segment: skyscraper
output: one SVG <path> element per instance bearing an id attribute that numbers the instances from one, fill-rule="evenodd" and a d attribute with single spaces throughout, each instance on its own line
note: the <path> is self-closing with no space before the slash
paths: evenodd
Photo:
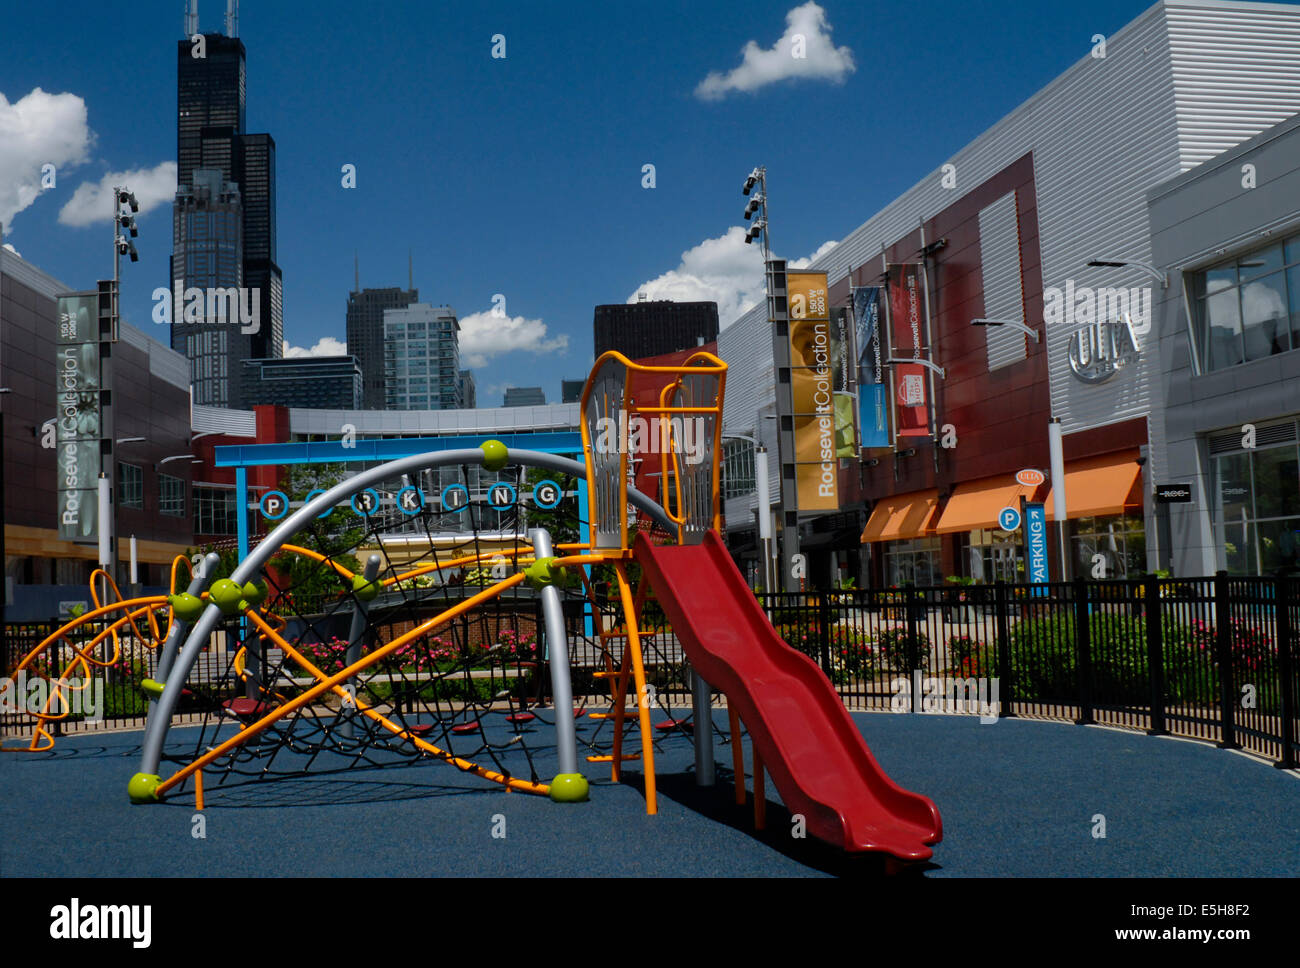
<path id="1" fill-rule="evenodd" d="M 244 209 L 244 267 L 245 285 L 258 291 L 262 328 L 253 337 L 254 356 L 266 358 L 280 358 L 283 351 L 282 273 L 277 263 L 276 224 L 275 141 L 269 134 L 246 134 L 239 137 L 238 166 L 236 180 L 240 187 Z"/>
<path id="2" fill-rule="evenodd" d="M 594 346 L 596 359 L 609 350 L 616 350 L 631 359 L 665 354 L 689 349 L 717 339 L 719 330 L 717 302 L 679 302 L 657 300 L 622 304 L 598 305 L 594 314 Z"/>
<path id="3" fill-rule="evenodd" d="M 253 308 L 247 299 L 241 299 L 245 284 L 243 260 L 243 212 L 239 190 L 215 169 L 195 169 L 191 184 L 179 185 L 173 209 L 173 250 L 171 276 L 173 283 L 172 348 L 188 357 L 194 402 L 205 405 L 240 407 L 237 383 L 239 362 L 253 356 L 251 323 L 241 323 L 241 310 Z"/>
<path id="4" fill-rule="evenodd" d="M 507 387 L 504 396 L 503 406 L 508 407 L 536 406 L 545 405 L 545 398 L 544 391 L 539 387 Z"/>
<path id="5" fill-rule="evenodd" d="M 191 0 L 186 13 L 185 38 L 177 43 L 177 135 L 178 191 L 174 215 L 173 290 L 181 293 L 210 286 L 238 286 L 240 299 L 254 311 L 257 326 L 213 318 L 206 311 L 200 322 L 186 321 L 181 299 L 174 300 L 172 346 L 190 357 L 192 374 L 206 386 L 195 402 L 239 407 L 239 371 L 243 358 L 279 358 L 283 351 L 282 280 L 276 253 L 275 140 L 268 134 L 246 134 L 245 47 L 237 35 L 237 3 L 228 4 L 225 33 L 198 33 L 197 0 Z M 219 282 L 202 281 L 203 255 L 190 256 L 187 247 L 211 248 L 212 241 L 203 237 L 204 227 L 216 224 L 205 209 L 220 199 L 225 252 L 230 238 L 225 226 L 231 205 L 238 206 L 240 224 L 237 282 L 224 272 Z M 207 175 L 196 181 L 199 172 L 218 172 L 218 179 Z"/>
<path id="6" fill-rule="evenodd" d="M 294 408 L 354 410 L 358 408 L 361 394 L 361 372 L 355 358 L 349 355 L 302 358 L 252 359 L 243 361 L 241 373 L 243 402 L 246 408 L 270 404 Z"/>
<path id="7" fill-rule="evenodd" d="M 476 409 L 476 380 L 471 369 L 460 370 L 460 394 L 459 409 Z"/>
<path id="8" fill-rule="evenodd" d="M 363 382 L 363 396 L 362 409 L 381 410 L 387 407 L 385 375 L 384 314 L 388 309 L 402 309 L 418 301 L 418 289 L 382 288 L 349 292 L 346 317 L 346 336 L 348 353 L 356 357 L 362 368 Z"/>
<path id="9" fill-rule="evenodd" d="M 455 312 L 449 307 L 434 307 L 420 302 L 407 307 L 388 309 L 383 313 L 386 393 L 386 410 L 434 410 L 461 409 L 463 401 L 462 372 L 459 365 L 459 325 Z"/>

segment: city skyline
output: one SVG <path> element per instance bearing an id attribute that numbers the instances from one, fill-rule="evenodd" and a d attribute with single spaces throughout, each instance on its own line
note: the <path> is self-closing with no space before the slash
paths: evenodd
<path id="1" fill-rule="evenodd" d="M 717 299 L 724 328 L 762 289 L 756 248 L 741 245 L 735 183 L 757 162 L 772 173 L 775 253 L 804 260 L 854 228 L 861 214 L 898 193 L 1087 52 L 1094 34 L 1116 30 L 1146 6 L 1144 2 L 1107 2 L 1082 11 L 1011 8 L 999 39 L 1024 51 L 1013 65 L 968 49 L 984 18 L 958 4 L 940 4 L 924 25 L 893 19 L 889 44 L 881 44 L 880 9 L 785 2 L 701 10 L 670 5 L 645 24 L 635 13 L 591 8 L 556 23 L 536 4 L 500 12 L 403 10 L 337 32 L 344 7 L 324 3 L 312 21 L 250 3 L 242 7 L 239 33 L 248 51 L 247 130 L 274 132 L 278 154 L 279 262 L 289 283 L 284 295 L 286 340 L 297 350 L 341 351 L 354 257 L 360 264 L 361 288 L 401 286 L 411 257 L 417 283 L 433 300 L 462 306 L 466 360 L 489 397 L 524 383 L 538 354 L 571 373 L 590 363 L 592 306 L 636 298 Z M 124 34 L 113 11 L 88 4 L 66 4 L 73 46 L 84 40 L 84 58 L 51 58 L 45 19 L 22 10 L 10 15 L 0 79 L 1 109 L 64 136 L 8 148 L 15 155 L 0 196 L 6 243 L 77 289 L 109 275 L 107 215 L 96 221 L 99 182 L 110 173 L 134 173 L 127 181 L 143 202 L 139 263 L 123 272 L 125 318 L 149 330 L 153 289 L 168 286 L 166 222 L 155 213 L 174 195 L 176 126 L 147 123 L 176 112 L 176 45 L 183 28 L 177 3 L 135 6 Z M 907 50 L 960 48 L 965 75 L 982 93 L 953 117 L 954 82 L 915 71 Z M 798 26 L 814 39 L 801 77 L 765 58 Z M 31 200 L 32 161 L 54 157 L 58 183 Z M 222 32 L 224 4 L 200 3 L 200 30 Z M 921 91 L 908 113 L 869 110 Z M 410 80 L 436 64 L 437 95 Z M 605 87 L 599 95 L 569 97 L 597 76 Z M 343 189 L 344 165 L 356 165 L 356 189 Z M 845 132 L 844 116 L 862 118 L 858 132 Z M 738 52 L 751 40 L 760 54 L 752 61 Z M 491 57 L 497 34 L 504 36 L 504 58 Z M 88 41 L 112 33 L 112 49 Z M 788 136 L 796 122 L 808 137 Z"/>

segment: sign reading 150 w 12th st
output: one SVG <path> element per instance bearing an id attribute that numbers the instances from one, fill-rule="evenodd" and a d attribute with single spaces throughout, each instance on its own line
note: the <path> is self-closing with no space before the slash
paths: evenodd
<path id="1" fill-rule="evenodd" d="M 834 388 L 833 343 L 828 302 L 827 274 L 823 272 L 788 272 L 787 277 L 787 298 L 789 321 L 797 505 L 800 510 L 835 510 L 839 508 Z"/>

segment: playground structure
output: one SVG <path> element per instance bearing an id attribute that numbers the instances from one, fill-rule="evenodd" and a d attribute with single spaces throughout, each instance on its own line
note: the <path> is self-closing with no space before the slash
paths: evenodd
<path id="1" fill-rule="evenodd" d="M 585 739 L 587 763 L 609 763 L 611 780 L 621 781 L 628 761 L 640 760 L 647 814 L 656 813 L 655 742 L 641 615 L 651 594 L 660 604 L 691 670 L 693 717 L 658 725 L 695 729 L 697 782 L 711 782 L 713 766 L 712 690 L 727 698 L 737 803 L 745 803 L 742 727 L 752 738 L 755 824 L 763 826 L 764 772 L 770 773 L 790 812 L 805 816 L 809 833 L 851 852 L 879 851 L 907 860 L 926 860 L 943 834 L 938 812 L 929 799 L 899 788 L 882 772 L 822 670 L 780 640 L 720 541 L 719 454 L 726 365 L 703 351 L 676 367 L 646 367 L 611 352 L 598 359 L 581 397 L 581 460 L 489 440 L 476 447 L 417 454 L 378 464 L 276 510 L 282 520 L 221 579 L 218 555 L 173 564 L 170 594 L 123 600 L 107 573 L 91 576 L 95 607 L 38 644 L 18 668 L 59 667 L 65 681 L 124 662 L 123 638 L 143 643 L 156 654 L 156 672 L 140 684 L 149 705 L 139 768 L 127 785 L 131 801 L 144 804 L 191 791 L 200 809 L 207 789 L 305 772 L 422 757 L 440 760 L 504 788 L 570 802 L 587 799 L 590 787 L 578 764 L 578 722 L 598 724 Z M 559 541 L 516 511 L 512 528 L 484 532 L 469 497 L 472 477 L 512 469 L 522 482 L 527 468 L 573 480 L 580 508 L 574 541 Z M 592 676 L 608 686 L 608 709 L 574 709 L 569 659 L 578 636 L 600 657 Z M 658 496 L 644 495 L 629 482 L 630 458 L 642 449 L 630 418 L 645 420 L 661 461 Z M 66 699 L 55 686 L 23 751 L 48 751 Z M 541 735 L 553 736 L 560 769 L 551 777 L 538 776 L 535 759 Z M 635 401 L 631 375 L 656 381 L 658 399 Z M 383 490 L 391 491 L 401 527 L 380 513 Z M 593 574 L 608 575 L 610 620 Z M 447 477 L 437 502 L 419 482 Z M 468 515 L 470 527 L 448 531 L 447 520 Z M 541 704 L 543 668 L 549 675 L 549 705 Z M 687 460 L 685 441 L 694 427 L 697 448 Z M 561 499 L 569 489 L 548 479 Z M 78 630 L 106 626 L 87 639 Z M 309 600 L 306 588 L 329 592 Z"/>

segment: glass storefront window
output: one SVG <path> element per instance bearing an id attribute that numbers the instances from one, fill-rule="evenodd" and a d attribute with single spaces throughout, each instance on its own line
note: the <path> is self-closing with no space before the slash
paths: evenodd
<path id="1" fill-rule="evenodd" d="M 1137 576 L 1146 572 L 1146 555 L 1144 521 L 1141 517 L 1120 516 L 1088 517 L 1071 520 L 1070 528 L 1075 574 L 1091 578 L 1097 573 L 1099 565 L 1104 565 L 1104 578 L 1124 578 Z"/>
<path id="2" fill-rule="evenodd" d="M 909 583 L 919 586 L 939 585 L 942 581 L 940 538 L 930 537 L 905 541 L 887 542 L 885 550 L 885 569 L 886 583 L 890 586 L 897 586 Z"/>
<path id="3" fill-rule="evenodd" d="M 1024 581 L 1023 551 L 1018 535 L 998 530 L 977 530 L 972 531 L 962 540 L 965 547 L 966 575 L 982 583 L 1001 581 L 1014 582 Z"/>
<path id="4" fill-rule="evenodd" d="M 1293 441 L 1278 446 L 1221 455 L 1213 458 L 1215 533 L 1222 556 L 1223 567 L 1231 574 L 1274 574 L 1280 570 L 1294 572 L 1300 567 L 1297 551 L 1300 540 L 1300 445 Z"/>
<path id="5" fill-rule="evenodd" d="M 1261 359 L 1300 348 L 1300 235 L 1285 241 L 1235 257 L 1230 262 L 1189 275 L 1196 343 L 1203 372 Z"/>

